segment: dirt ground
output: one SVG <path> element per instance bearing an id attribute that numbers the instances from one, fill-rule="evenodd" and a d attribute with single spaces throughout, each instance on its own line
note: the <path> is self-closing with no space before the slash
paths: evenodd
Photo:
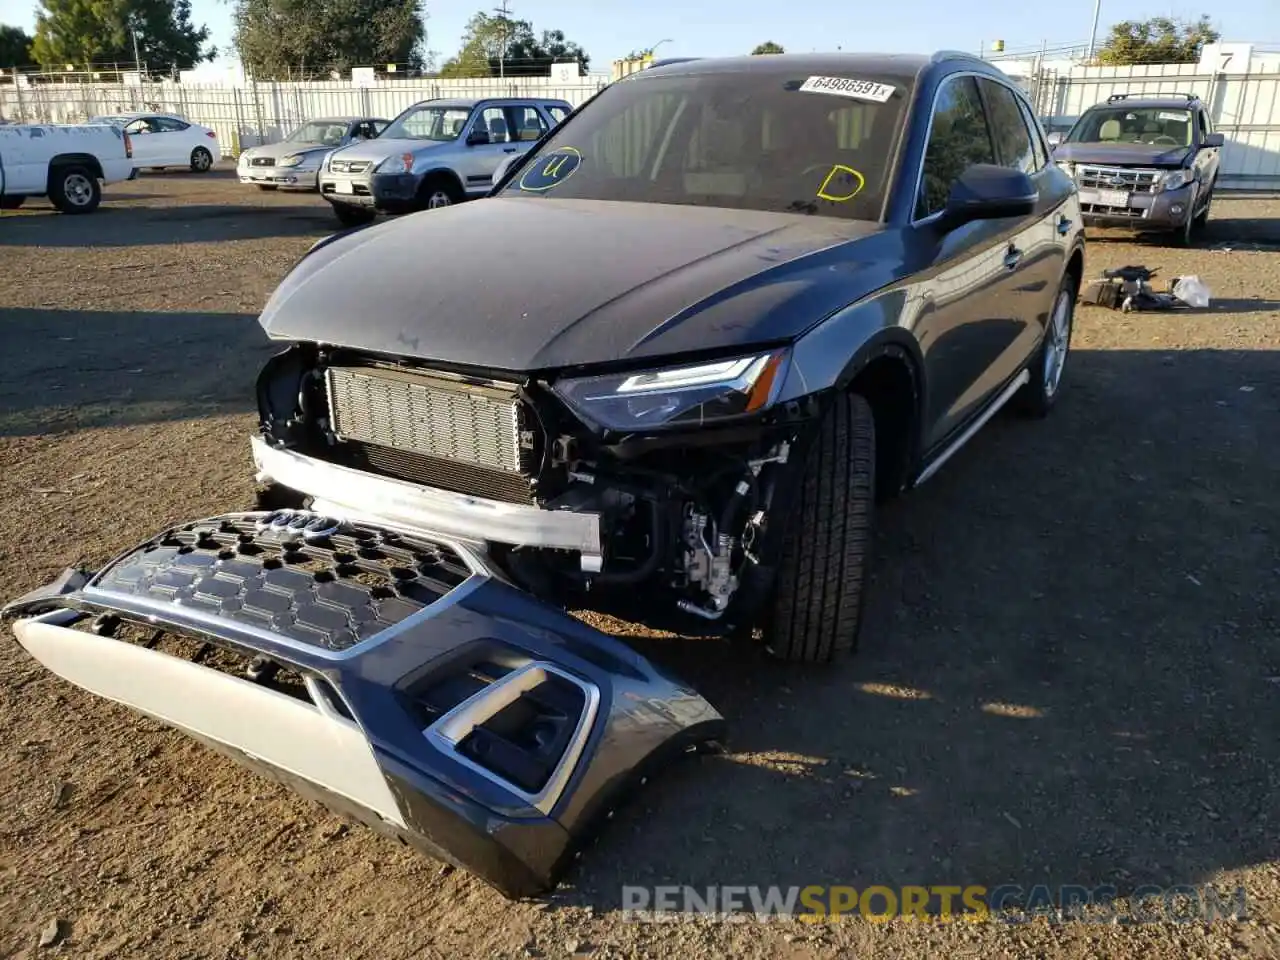
<path id="1" fill-rule="evenodd" d="M 246 772 L 179 735 L 83 694 L 34 665 L 6 632 L 0 647 L 0 955 L 151 958 L 598 957 L 1036 957 L 1280 955 L 1280 200 L 1222 199 L 1197 250 L 1113 240 L 1091 242 L 1088 271 L 1134 262 L 1204 278 L 1216 299 L 1207 311 L 1132 315 L 1081 309 L 1061 406 L 1042 424 L 1000 415 L 929 484 L 885 510 L 861 654 L 829 671 L 802 671 L 732 655 L 719 644 L 644 639 L 633 626 L 605 623 L 702 689 L 733 724 L 729 752 L 670 772 L 615 821 L 558 892 L 544 903 L 509 903 L 463 872 L 445 870 Z M 73 564 L 96 565 L 169 523 L 249 506 L 253 376 L 268 351 L 254 316 L 293 262 L 334 224 L 318 198 L 251 192 L 220 170 L 213 175 L 153 174 L 111 188 L 103 210 L 88 218 L 57 217 L 39 201 L 0 220 L 0 595 L 12 599 Z M 1036 885 L 1214 884 L 1247 890 L 1250 921 L 1211 924 L 876 924 L 857 919 L 828 925 L 624 922 L 622 884 Z M 36 945 L 55 920 L 58 944 Z"/>

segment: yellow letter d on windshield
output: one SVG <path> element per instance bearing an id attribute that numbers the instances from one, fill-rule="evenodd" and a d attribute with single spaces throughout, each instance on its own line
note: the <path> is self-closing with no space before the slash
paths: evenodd
<path id="1" fill-rule="evenodd" d="M 832 167 L 817 193 L 818 198 L 834 202 L 845 202 L 856 196 L 865 187 L 865 179 L 860 172 L 850 167 L 836 164 Z M 842 174 L 847 175 L 849 183 L 837 185 L 837 189 L 841 189 L 845 192 L 837 193 L 829 192 L 832 187 L 832 182 Z"/>

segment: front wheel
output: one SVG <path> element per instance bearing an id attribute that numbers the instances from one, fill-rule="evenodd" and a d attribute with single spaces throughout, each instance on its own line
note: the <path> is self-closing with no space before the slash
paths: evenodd
<path id="1" fill-rule="evenodd" d="M 420 189 L 418 205 L 424 209 L 437 209 L 454 205 L 463 202 L 464 198 L 463 194 L 456 183 L 447 177 L 437 176 L 432 176 L 425 181 Z"/>
<path id="2" fill-rule="evenodd" d="M 364 208 L 332 203 L 334 213 L 339 223 L 345 227 L 353 227 L 370 223 L 375 219 L 375 212 Z"/>
<path id="3" fill-rule="evenodd" d="M 213 166 L 214 158 L 209 150 L 203 147 L 196 147 L 192 152 L 190 160 L 190 167 L 193 172 L 201 173 L 208 172 Z"/>
<path id="4" fill-rule="evenodd" d="M 1064 278 L 1055 296 L 1041 345 L 1028 367 L 1030 379 L 1017 394 L 1016 406 L 1023 414 L 1035 418 L 1044 418 L 1056 403 L 1061 387 L 1061 382 L 1069 354 L 1077 292 L 1076 279 L 1071 273 Z"/>
<path id="5" fill-rule="evenodd" d="M 95 211 L 101 202 L 102 193 L 101 185 L 93 172 L 82 166 L 66 166 L 53 169 L 51 174 L 49 188 L 49 199 L 60 212 L 71 215 L 86 214 Z"/>
<path id="6" fill-rule="evenodd" d="M 856 649 L 872 549 L 875 490 L 875 418 L 867 399 L 857 394 L 841 394 L 821 419 L 798 471 L 781 539 L 777 588 L 765 634 L 766 650 L 775 657 L 792 662 L 824 663 Z"/>

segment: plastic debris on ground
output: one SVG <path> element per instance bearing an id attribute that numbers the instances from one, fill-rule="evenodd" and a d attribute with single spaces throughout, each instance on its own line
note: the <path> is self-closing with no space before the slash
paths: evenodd
<path id="1" fill-rule="evenodd" d="M 1156 291 L 1150 281 L 1159 271 L 1140 265 L 1129 265 L 1104 272 L 1084 287 L 1079 298 L 1082 302 L 1120 310 L 1126 313 L 1134 311 L 1168 310 L 1189 308 L 1202 309 L 1209 306 L 1211 295 L 1210 288 L 1197 276 L 1175 277 L 1167 291 Z"/>

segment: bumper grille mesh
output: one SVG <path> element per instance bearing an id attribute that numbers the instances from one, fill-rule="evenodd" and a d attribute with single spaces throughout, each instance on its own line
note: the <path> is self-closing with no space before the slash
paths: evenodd
<path id="1" fill-rule="evenodd" d="M 1080 164 L 1077 169 L 1079 187 L 1090 189 L 1100 189 L 1121 190 L 1133 193 L 1150 193 L 1155 192 L 1160 178 L 1165 171 L 1150 169 L 1142 169 L 1107 167 Z"/>
<path id="2" fill-rule="evenodd" d="M 332 427 L 338 438 L 519 475 L 522 471 L 520 436 L 520 406 L 513 393 L 396 371 L 332 366 L 326 372 Z"/>

